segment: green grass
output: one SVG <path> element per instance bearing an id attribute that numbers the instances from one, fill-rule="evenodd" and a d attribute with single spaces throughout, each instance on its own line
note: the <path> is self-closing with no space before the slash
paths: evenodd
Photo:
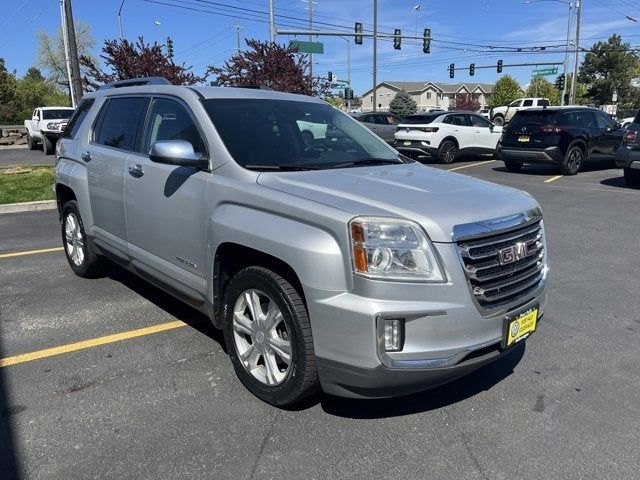
<path id="1" fill-rule="evenodd" d="M 53 167 L 47 166 L 31 166 L 17 165 L 19 166 L 0 167 L 0 204 L 4 204 L 42 200 L 49 200 L 54 198 L 52 187 L 54 182 L 53 173 Z"/>

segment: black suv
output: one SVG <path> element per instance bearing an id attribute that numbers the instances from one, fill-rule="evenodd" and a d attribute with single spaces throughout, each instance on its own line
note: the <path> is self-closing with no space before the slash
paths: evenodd
<path id="1" fill-rule="evenodd" d="M 593 108 L 575 107 L 553 107 L 521 110 L 516 113 L 509 124 L 504 128 L 502 136 L 497 146 L 497 156 L 505 162 L 506 168 L 511 171 L 519 171 L 525 163 L 549 163 L 558 165 L 563 175 L 576 175 L 580 170 L 584 161 L 593 153 L 614 155 L 623 142 L 626 131 L 606 114 L 600 110 Z"/>
<path id="2" fill-rule="evenodd" d="M 618 167 L 624 169 L 624 177 L 628 185 L 635 186 L 640 186 L 640 110 L 632 122 L 627 128 L 625 143 L 617 150 L 615 160 Z"/>

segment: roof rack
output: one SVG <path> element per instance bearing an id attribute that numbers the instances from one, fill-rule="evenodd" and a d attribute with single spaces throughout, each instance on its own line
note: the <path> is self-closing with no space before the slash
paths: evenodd
<path id="1" fill-rule="evenodd" d="M 133 86 L 154 85 L 171 85 L 171 83 L 166 79 L 162 77 L 140 77 L 142 78 L 137 78 L 115 81 L 101 86 L 98 90 L 103 90 L 111 88 L 120 88 Z"/>
<path id="2" fill-rule="evenodd" d="M 268 86 L 264 85 L 238 85 L 232 87 L 236 88 L 255 89 L 271 91 L 273 91 L 273 89 Z"/>

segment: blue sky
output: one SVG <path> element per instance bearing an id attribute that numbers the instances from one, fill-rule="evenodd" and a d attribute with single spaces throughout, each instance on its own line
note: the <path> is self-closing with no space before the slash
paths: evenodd
<path id="1" fill-rule="evenodd" d="M 424 80 L 449 82 L 447 66 L 452 62 L 458 67 L 467 67 L 472 61 L 477 65 L 494 65 L 499 57 L 507 63 L 563 61 L 563 54 L 538 51 L 534 53 L 494 52 L 509 47 L 534 47 L 565 44 L 568 6 L 559 2 L 546 0 L 528 4 L 520 0 L 379 0 L 379 28 L 386 33 L 398 27 L 406 34 L 415 34 L 417 20 L 419 33 L 426 27 L 431 28 L 433 41 L 430 55 L 423 54 L 420 41 L 404 42 L 401 51 L 394 50 L 390 41 L 379 41 L 378 80 Z M 125 0 L 122 17 L 126 38 L 133 39 L 141 35 L 147 40 L 163 42 L 169 34 L 174 40 L 175 60 L 193 66 L 196 73 L 202 73 L 208 64 L 219 65 L 232 54 L 236 46 L 236 24 L 242 25 L 241 37 L 268 39 L 268 25 L 266 16 L 253 11 L 267 12 L 268 0 L 152 0 Z M 36 32 L 41 29 L 51 33 L 60 25 L 59 0 L 0 0 L 5 17 L 0 18 L 0 56 L 4 57 L 8 68 L 22 74 L 35 62 Z M 640 3 L 636 0 L 583 0 L 581 46 L 588 47 L 616 32 L 634 46 L 640 45 L 640 24 L 626 19 L 625 14 L 640 19 Z M 372 41 L 365 39 L 363 46 L 337 38 L 323 37 L 325 54 L 314 56 L 314 73 L 324 75 L 330 70 L 341 79 L 347 79 L 347 42 L 351 49 L 352 82 L 357 95 L 371 86 Z M 372 0 L 314 0 L 314 17 L 320 29 L 350 31 L 355 21 L 363 22 L 366 30 L 372 28 L 373 4 Z M 117 13 L 121 0 L 73 0 L 74 18 L 90 24 L 98 46 L 106 39 L 118 37 Z M 300 0 L 275 0 L 278 27 L 283 28 L 304 28 L 307 20 L 307 4 Z M 480 70 L 471 78 L 466 71 L 456 71 L 455 82 L 494 82 L 498 76 L 495 69 Z M 524 85 L 529 81 L 532 67 L 504 68 Z M 279 42 L 286 43 L 291 37 L 278 37 Z M 420 4 L 419 12 L 413 9 Z"/>

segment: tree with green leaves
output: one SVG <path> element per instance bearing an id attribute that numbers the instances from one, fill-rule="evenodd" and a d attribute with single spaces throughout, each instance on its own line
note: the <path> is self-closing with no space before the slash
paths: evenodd
<path id="1" fill-rule="evenodd" d="M 416 113 L 417 109 L 417 104 L 409 94 L 404 90 L 399 90 L 391 101 L 389 105 L 389 110 L 393 113 L 402 117 Z"/>
<path id="2" fill-rule="evenodd" d="M 57 85 L 69 91 L 69 87 L 64 43 L 61 26 L 54 35 L 50 35 L 43 30 L 37 32 L 38 45 L 36 54 L 37 64 L 45 73 L 47 77 Z M 75 22 L 75 28 L 76 42 L 79 56 L 90 58 L 95 62 L 95 58 L 91 54 L 91 50 L 95 45 L 95 41 L 91 33 L 91 29 L 89 25 L 83 22 Z M 81 75 L 86 74 L 86 69 L 81 65 Z"/>
<path id="3" fill-rule="evenodd" d="M 498 79 L 489 100 L 489 105 L 492 109 L 494 107 L 507 105 L 523 95 L 522 89 L 515 78 L 507 74 Z"/>
<path id="4" fill-rule="evenodd" d="M 617 92 L 618 104 L 623 107 L 638 107 L 630 104 L 637 96 L 637 87 L 632 86 L 631 81 L 637 75 L 640 68 L 640 58 L 637 52 L 631 49 L 631 44 L 622 42 L 620 35 L 613 34 L 606 42 L 596 42 L 586 55 L 579 69 L 579 81 L 587 85 L 587 94 L 597 105 L 611 104 L 614 92 Z"/>
<path id="5" fill-rule="evenodd" d="M 550 82 L 542 76 L 535 76 L 532 80 L 525 92 L 526 96 L 547 98 L 550 102 L 551 105 L 559 105 L 560 103 L 561 91 L 557 89 L 555 85 Z"/>
<path id="6" fill-rule="evenodd" d="M 17 84 L 17 80 L 15 76 L 15 72 L 9 72 L 6 67 L 4 58 L 0 57 L 0 124 L 13 122 L 16 111 L 14 103 L 15 91 Z"/>

